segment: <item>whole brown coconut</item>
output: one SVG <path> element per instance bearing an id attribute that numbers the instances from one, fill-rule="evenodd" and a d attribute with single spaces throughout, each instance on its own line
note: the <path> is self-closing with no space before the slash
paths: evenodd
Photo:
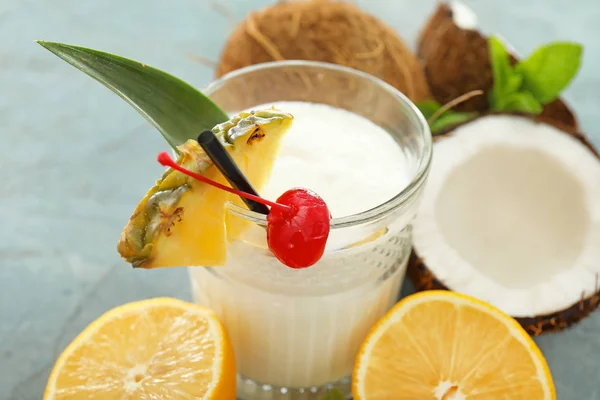
<path id="1" fill-rule="evenodd" d="M 420 101 L 431 97 L 421 62 L 407 47 L 394 31 L 379 20 L 350 4 L 325 0 L 281 2 L 260 11 L 251 14 L 235 30 L 229 38 L 222 53 L 216 72 L 217 77 L 240 68 L 259 63 L 277 60 L 307 60 L 328 62 L 343 65 L 366 72 L 382 79 L 395 87 L 414 101 Z"/>
<path id="2" fill-rule="evenodd" d="M 445 3 L 441 3 L 428 21 L 419 38 L 418 45 L 418 55 L 424 60 L 426 76 L 433 96 L 439 103 L 444 104 L 472 90 L 483 90 L 486 95 L 474 97 L 456 107 L 456 111 L 476 111 L 485 112 L 489 110 L 487 95 L 493 86 L 493 79 L 488 50 L 488 37 L 484 36 L 476 29 L 463 29 L 457 25 L 452 7 Z M 560 122 L 573 128 L 577 128 L 577 121 L 573 113 L 562 100 L 557 99 L 545 106 L 541 115 Z M 515 55 L 511 54 L 511 61 L 514 65 L 518 60 Z"/>

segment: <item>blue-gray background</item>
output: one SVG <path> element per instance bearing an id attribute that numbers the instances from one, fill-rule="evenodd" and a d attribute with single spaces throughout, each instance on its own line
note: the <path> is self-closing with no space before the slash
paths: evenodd
<path id="1" fill-rule="evenodd" d="M 213 70 L 194 59 L 194 55 L 216 60 L 233 24 L 219 9 L 229 9 L 238 21 L 249 11 L 271 3 L 266 0 L 138 0 L 134 1 L 102 0 L 3 0 L 0 5 L 0 168 L 2 172 L 0 197 L 0 400 L 40 399 L 50 369 L 63 347 L 86 325 L 109 308 L 136 299 L 167 295 L 189 299 L 186 270 L 133 271 L 119 259 L 114 245 L 134 205 L 161 171 L 154 154 L 168 147 L 159 134 L 125 103 L 106 89 L 32 42 L 36 39 L 60 41 L 97 48 L 130 57 L 168 71 L 201 88 L 212 79 Z M 565 95 L 577 112 L 584 131 L 600 146 L 600 40 L 600 2 L 596 0 L 467 0 L 487 32 L 499 32 L 523 55 L 551 40 L 573 40 L 585 44 L 584 67 Z M 565 333 L 546 336 L 537 340 L 551 365 L 560 400 L 600 399 L 600 312 Z M 363 0 L 356 3 L 387 21 L 412 45 L 423 22 L 436 5 L 434 0 Z"/>

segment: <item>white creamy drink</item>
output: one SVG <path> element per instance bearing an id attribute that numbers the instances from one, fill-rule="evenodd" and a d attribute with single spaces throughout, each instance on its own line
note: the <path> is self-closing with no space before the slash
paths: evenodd
<path id="1" fill-rule="evenodd" d="M 326 105 L 300 102 L 282 102 L 273 104 L 277 108 L 295 116 L 291 127 L 282 140 L 281 147 L 268 182 L 261 195 L 269 199 L 274 200 L 291 187 L 304 187 L 316 192 L 325 200 L 334 218 L 355 214 L 372 208 L 389 200 L 401 191 L 411 179 L 407 170 L 405 157 L 400 147 L 386 131 L 372 122 L 353 113 Z M 265 105 L 256 108 L 269 107 Z"/>
<path id="2" fill-rule="evenodd" d="M 332 230 L 325 255 L 316 265 L 305 269 L 291 269 L 282 264 L 268 251 L 264 229 L 254 224 L 242 239 L 229 244 L 228 262 L 224 268 L 190 268 L 195 300 L 213 308 L 224 324 L 233 344 L 241 376 L 259 383 L 288 388 L 314 387 L 337 381 L 351 374 L 356 353 L 367 332 L 396 300 L 410 250 L 410 229 L 405 229 L 412 217 L 395 215 L 372 223 Z M 414 173 L 409 167 L 400 145 L 383 129 L 366 119 L 350 112 L 325 105 L 299 102 L 282 102 L 255 107 L 264 108 L 271 105 L 294 116 L 292 127 L 284 138 L 269 181 L 260 191 L 263 197 L 274 201 L 287 190 L 297 186 L 315 191 L 326 201 L 334 219 L 369 210 L 392 199 L 409 183 Z"/>

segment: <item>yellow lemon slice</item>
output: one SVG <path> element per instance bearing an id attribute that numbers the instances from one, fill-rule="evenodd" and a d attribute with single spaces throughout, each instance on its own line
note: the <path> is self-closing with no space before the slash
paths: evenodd
<path id="1" fill-rule="evenodd" d="M 514 319 L 488 304 L 465 295 L 447 291 L 427 291 L 404 298 L 376 324 L 361 347 L 354 370 L 353 393 L 355 400 L 496 400 L 500 399 L 521 400 L 549 400 L 557 398 L 549 368 L 539 349 L 531 338 Z"/>
<path id="2" fill-rule="evenodd" d="M 235 362 L 231 345 L 222 325 L 211 310 L 175 299 L 158 298 L 127 304 L 110 310 L 86 328 L 64 351 L 54 366 L 46 387 L 44 400 L 117 400 L 170 399 L 235 400 Z"/>

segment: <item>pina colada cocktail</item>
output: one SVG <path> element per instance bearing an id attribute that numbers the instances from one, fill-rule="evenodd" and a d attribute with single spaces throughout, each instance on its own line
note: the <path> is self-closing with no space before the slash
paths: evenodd
<path id="1" fill-rule="evenodd" d="M 431 141 L 425 121 L 410 102 L 394 89 L 369 75 L 325 63 L 284 62 L 261 65 L 236 72 L 216 82 L 205 91 L 232 118 L 179 147 L 177 163 L 164 154 L 158 159 L 170 167 L 138 205 L 122 235 L 118 252 L 136 267 L 147 268 L 189 266 L 194 300 L 213 309 L 225 326 L 234 348 L 239 376 L 237 394 L 240 399 L 284 400 L 317 399 L 331 386 L 337 386 L 347 393 L 356 354 L 369 329 L 397 300 L 411 246 L 411 225 L 431 157 Z M 230 193 L 231 189 L 214 187 L 234 180 L 204 139 L 217 143 L 222 155 L 229 154 L 229 172 L 237 167 L 263 198 L 254 198 L 270 205 L 270 210 L 244 201 L 247 193 Z"/>
<path id="2" fill-rule="evenodd" d="M 541 354 L 515 320 L 476 299 L 445 291 L 408 297 L 381 320 L 397 298 L 411 248 L 411 228 L 431 159 L 431 137 L 424 118 L 400 92 L 371 76 L 331 64 L 296 61 L 269 63 L 243 69 L 214 82 L 206 91 L 214 102 L 180 80 L 140 63 L 83 47 L 44 42 L 45 47 L 114 90 L 152 122 L 176 149 L 176 161 L 166 152 L 159 153 L 158 162 L 169 167 L 137 204 L 117 243 L 120 255 L 136 268 L 189 267 L 194 299 L 208 307 L 167 298 L 130 303 L 107 312 L 88 327 L 61 353 L 49 378 L 43 399 L 116 399 L 131 398 L 231 400 L 317 400 L 335 385 L 348 395 L 351 374 L 354 398 L 384 399 L 467 396 L 484 393 L 515 392 L 514 398 L 556 398 L 550 372 Z M 489 354 L 489 342 L 468 333 L 485 331 L 510 332 L 494 338 L 505 344 L 487 363 L 472 354 Z M 439 339 L 441 328 L 455 332 L 456 314 L 468 310 L 471 329 Z M 422 350 L 433 347 L 447 349 L 441 357 L 424 357 Z M 515 386 L 513 365 L 528 365 L 518 377 Z"/>
<path id="3" fill-rule="evenodd" d="M 190 268 L 194 295 L 197 301 L 214 308 L 226 326 L 238 356 L 238 368 L 242 375 L 258 382 L 285 387 L 319 386 L 350 375 L 356 351 L 367 331 L 396 299 L 403 270 L 402 260 L 397 257 L 398 248 L 389 242 L 404 239 L 401 232 L 388 233 L 361 246 L 351 246 L 360 239 L 342 230 L 333 231 L 328 241 L 328 253 L 315 265 L 304 270 L 287 268 L 268 252 L 265 234 L 257 225 L 228 245 L 227 265 L 219 270 Z M 334 218 L 366 211 L 391 199 L 405 187 L 409 180 L 406 159 L 400 147 L 389 134 L 369 120 L 347 111 L 326 105 L 303 102 L 279 102 L 273 106 L 294 116 L 291 127 L 283 138 L 269 178 L 261 192 L 266 198 L 274 199 L 291 187 L 310 187 L 325 200 Z M 265 104 L 256 109 L 268 108 Z"/>
<path id="4" fill-rule="evenodd" d="M 325 253 L 318 263 L 306 269 L 291 269 L 279 262 L 267 248 L 264 217 L 234 205 L 227 208 L 227 218 L 251 222 L 243 234 L 228 243 L 226 265 L 218 268 L 189 268 L 194 299 L 214 309 L 226 327 L 235 349 L 239 375 L 238 396 L 243 399 L 316 399 L 325 392 L 319 388 L 335 383 L 346 392 L 358 348 L 370 328 L 396 302 L 410 250 L 410 225 L 426 171 L 430 149 L 427 128 L 408 102 L 393 89 L 377 80 L 348 70 L 326 65 L 276 63 L 238 72 L 216 83 L 207 91 L 217 103 L 232 113 L 241 109 L 260 109 L 272 106 L 293 116 L 291 127 L 283 136 L 269 176 L 258 189 L 263 197 L 273 200 L 292 187 L 307 187 L 319 194 L 326 202 L 333 216 L 332 225 Z M 245 91 L 240 96 L 239 85 L 259 86 L 270 79 L 283 84 L 265 90 Z M 348 87 L 354 87 L 355 93 L 348 93 Z M 293 79 L 296 74 L 304 75 L 301 79 Z M 353 97 L 344 100 L 344 93 Z"/>

